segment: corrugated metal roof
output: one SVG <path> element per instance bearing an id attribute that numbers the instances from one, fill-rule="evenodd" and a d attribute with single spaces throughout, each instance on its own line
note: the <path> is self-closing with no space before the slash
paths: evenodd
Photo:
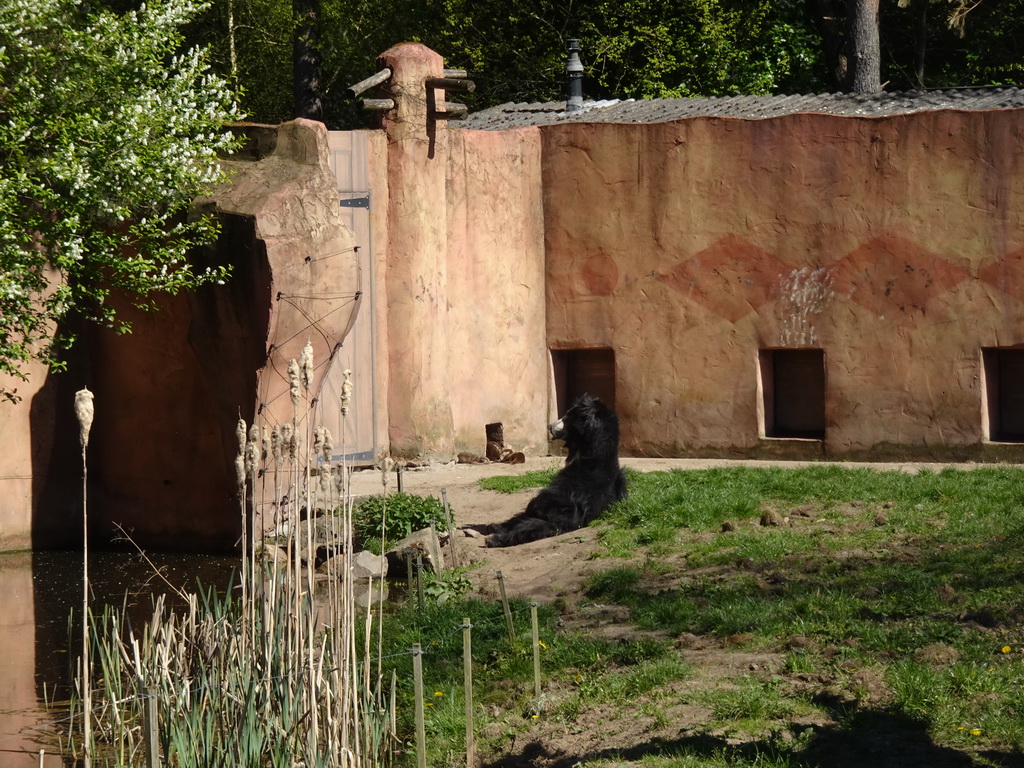
<path id="1" fill-rule="evenodd" d="M 498 130 L 572 122 L 657 123 L 703 116 L 755 119 L 802 113 L 816 113 L 853 116 L 887 116 L 948 109 L 974 111 L 1024 108 L 1024 88 L 975 88 L 865 94 L 841 94 L 762 96 L 742 96 L 699 98 L 587 101 L 582 111 L 565 113 L 565 102 L 525 103 L 507 103 L 473 113 L 456 125 L 461 129 Z"/>

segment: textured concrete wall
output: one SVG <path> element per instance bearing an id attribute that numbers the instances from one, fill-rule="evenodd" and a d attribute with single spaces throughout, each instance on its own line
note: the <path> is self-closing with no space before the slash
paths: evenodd
<path id="1" fill-rule="evenodd" d="M 456 449 L 483 454 L 485 446 L 485 424 L 502 422 L 506 446 L 531 452 L 547 450 L 546 424 L 555 419 L 548 416 L 548 361 L 545 318 L 543 212 L 540 159 L 540 135 L 536 129 L 502 132 L 457 131 L 451 136 L 448 190 L 449 378 L 451 384 Z"/>
<path id="2" fill-rule="evenodd" d="M 877 119 L 800 115 L 764 120 L 695 119 L 662 125 L 578 124 L 543 128 L 547 229 L 548 338 L 552 348 L 608 346 L 616 352 L 617 400 L 626 451 L 654 455 L 804 455 L 975 458 L 1016 455 L 983 445 L 980 348 L 1024 344 L 1022 273 L 1024 246 L 1024 122 L 1017 111 L 986 113 L 936 112 Z M 758 350 L 775 347 L 824 349 L 826 385 L 826 434 L 823 443 L 762 439 L 759 419 Z"/>
<path id="3" fill-rule="evenodd" d="M 393 71 L 388 88 L 397 105 L 383 120 L 388 152 L 374 162 L 386 161 L 387 225 L 380 255 L 376 259 L 386 314 L 379 325 L 378 348 L 386 351 L 388 444 L 394 456 L 449 460 L 459 451 L 485 452 L 485 424 L 503 422 L 506 443 L 514 448 L 534 450 L 546 443 L 548 368 L 545 344 L 543 221 L 539 134 L 535 131 L 490 134 L 453 131 L 446 121 L 433 119 L 430 108 L 445 101 L 443 92 L 426 90 L 425 79 L 442 75 L 443 63 L 439 56 L 420 44 L 399 44 L 382 55 L 381 62 Z"/>

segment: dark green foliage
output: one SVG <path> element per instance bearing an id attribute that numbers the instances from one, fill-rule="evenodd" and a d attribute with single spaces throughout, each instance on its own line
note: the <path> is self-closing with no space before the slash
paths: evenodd
<path id="1" fill-rule="evenodd" d="M 356 537 L 363 542 L 371 541 L 379 542 L 382 535 L 386 544 L 399 540 L 415 531 L 425 529 L 433 522 L 438 531 L 444 531 L 447 527 L 445 511 L 441 500 L 435 497 L 401 493 L 395 493 L 387 496 L 371 496 L 361 501 L 355 508 L 353 514 L 353 526 Z"/>

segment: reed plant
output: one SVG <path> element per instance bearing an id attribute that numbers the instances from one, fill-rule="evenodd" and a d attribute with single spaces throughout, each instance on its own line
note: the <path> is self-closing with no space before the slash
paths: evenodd
<path id="1" fill-rule="evenodd" d="M 109 609 L 85 622 L 78 688 L 85 723 L 94 722 L 92 735 L 75 725 L 69 732 L 64 752 L 110 765 L 137 766 L 156 764 L 146 750 L 147 740 L 155 736 L 161 764 L 181 768 L 293 766 L 363 768 L 389 765 L 396 748 L 393 681 L 372 658 L 380 655 L 379 605 L 357 606 L 351 581 L 352 507 L 344 462 L 333 464 L 334 439 L 324 427 L 313 424 L 313 358 L 310 344 L 288 368 L 293 418 L 277 425 L 237 424 L 238 450 L 236 462 L 242 534 L 238 584 L 221 591 L 213 587 L 155 598 L 150 619 L 143 627 L 132 626 L 122 610 Z M 351 374 L 347 370 L 341 404 L 343 425 L 351 396 Z M 339 514 L 326 516 L 315 538 L 315 511 L 337 509 Z M 262 536 L 271 527 L 285 543 L 263 546 Z M 318 551 L 330 555 L 321 569 L 326 578 L 313 574 Z M 154 701 L 155 723 L 146 719 Z"/>

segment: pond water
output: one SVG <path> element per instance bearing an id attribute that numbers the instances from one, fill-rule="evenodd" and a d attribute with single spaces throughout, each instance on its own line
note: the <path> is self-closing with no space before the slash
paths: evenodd
<path id="1" fill-rule="evenodd" d="M 68 618 L 80 616 L 82 593 L 82 552 L 37 552 L 33 553 L 0 554 L 0 766 L 14 768 L 39 768 L 41 748 L 46 750 L 45 768 L 62 768 L 52 726 L 46 726 L 53 718 L 43 707 L 44 696 L 53 700 L 67 699 L 72 679 L 71 669 L 80 644 L 80 625 L 72 626 Z M 186 591 L 211 588 L 227 589 L 239 564 L 236 557 L 224 556 L 147 553 L 150 562 L 136 553 L 90 552 L 89 566 L 92 597 L 91 610 L 98 616 L 106 605 L 124 607 L 133 625 L 140 627 L 151 617 L 153 599 L 160 594 L 174 595 L 167 583 Z"/>

